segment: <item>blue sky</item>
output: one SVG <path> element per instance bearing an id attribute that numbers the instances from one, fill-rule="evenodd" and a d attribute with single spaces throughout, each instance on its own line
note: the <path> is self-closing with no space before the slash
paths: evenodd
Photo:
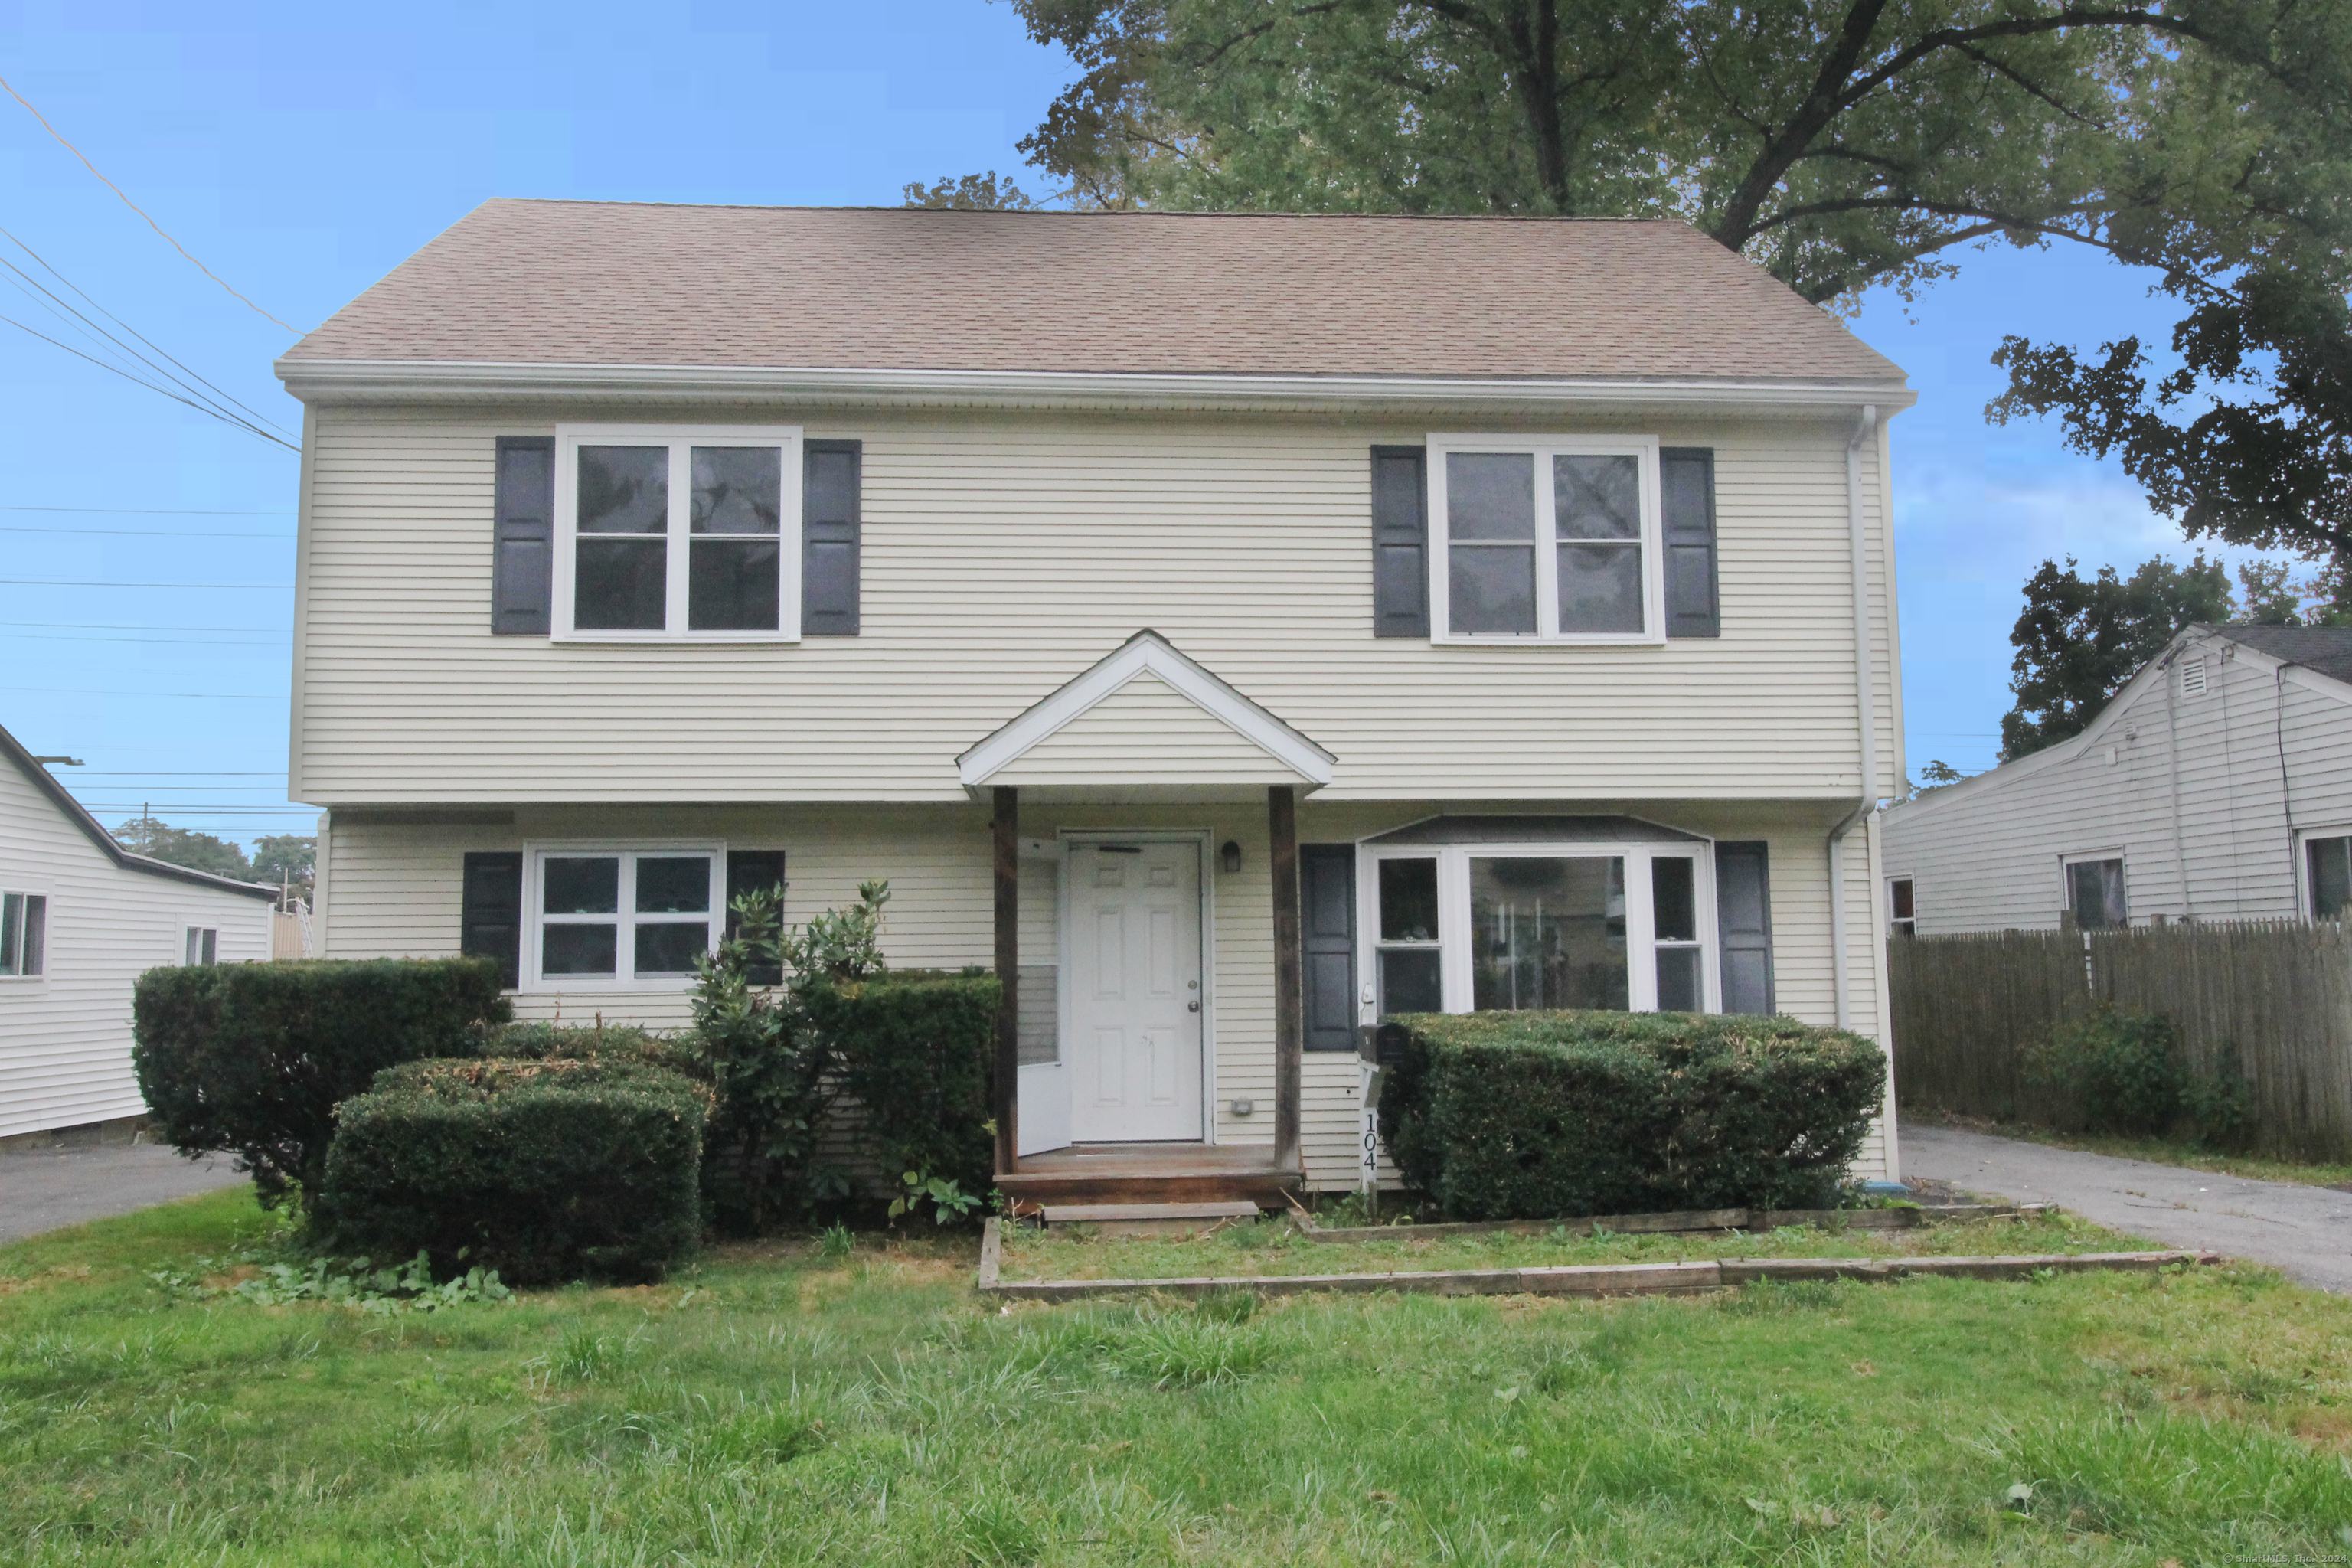
<path id="1" fill-rule="evenodd" d="M 0 5 L 0 73 L 187 250 L 275 317 L 314 325 L 481 199 L 492 195 L 895 205 L 905 181 L 1020 164 L 1014 147 L 1071 71 L 1066 58 L 1028 43 L 1008 5 L 947 0 L 872 8 L 790 4 L 184 5 L 86 3 Z M 0 721 L 37 753 L 71 753 L 89 766 L 60 773 L 110 825 L 152 803 L 160 818 L 234 837 L 309 828 L 315 816 L 283 796 L 295 458 L 0 324 Z M 2187 549 L 2116 469 L 2063 454 L 2050 425 L 1987 428 L 1980 410 L 2001 383 L 1986 359 L 2006 331 L 2091 343 L 2132 330 L 2160 339 L 2171 317 L 2138 279 L 2084 254 L 1999 251 L 1964 255 L 1962 274 L 1911 305 L 1873 298 L 1855 328 L 1909 371 L 1921 402 L 1893 425 L 1910 759 L 1989 766 L 2007 699 L 2008 635 L 2023 578 L 2048 554 L 2124 565 Z M 268 364 L 294 339 L 193 268 L 12 100 L 0 100 L 0 226 L 108 311 L 266 417 L 299 431 L 300 409 L 279 392 Z M 69 337 L 23 291 L 0 288 L 0 317 Z M 3 238 L 0 255 L 62 294 L 58 279 Z"/>

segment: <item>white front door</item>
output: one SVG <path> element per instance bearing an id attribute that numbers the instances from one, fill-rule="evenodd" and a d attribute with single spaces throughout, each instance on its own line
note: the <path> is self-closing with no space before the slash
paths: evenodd
<path id="1" fill-rule="evenodd" d="M 1066 941 L 1069 1026 L 1062 1051 L 1071 1075 L 1071 1134 L 1076 1142 L 1175 1141 L 1202 1138 L 1204 997 L 1201 960 L 1200 851 L 1196 842 L 1075 842 L 1069 851 Z"/>

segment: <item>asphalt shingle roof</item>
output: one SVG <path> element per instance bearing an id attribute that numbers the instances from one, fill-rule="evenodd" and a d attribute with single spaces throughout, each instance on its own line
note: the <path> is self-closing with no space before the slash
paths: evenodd
<path id="1" fill-rule="evenodd" d="M 499 199 L 484 203 L 294 346 L 289 360 L 1055 372 L 1901 383 L 1902 371 L 1759 268 L 1679 222 L 1325 216 L 958 212 L 918 209 L 703 206 Z"/>
<path id="2" fill-rule="evenodd" d="M 2295 627 L 2271 626 L 2231 625 L 2214 627 L 2215 631 L 2272 658 L 2352 684 L 2352 627 Z"/>

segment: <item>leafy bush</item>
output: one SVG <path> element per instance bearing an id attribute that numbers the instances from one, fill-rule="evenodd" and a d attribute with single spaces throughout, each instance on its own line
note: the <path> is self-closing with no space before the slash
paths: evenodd
<path id="1" fill-rule="evenodd" d="M 2234 1044 L 2224 1047 L 2217 1073 L 2200 1074 L 2187 1064 L 2177 1027 L 2168 1015 L 2120 1009 L 2103 1000 L 2089 1011 L 2063 1021 L 2021 1053 L 2025 1080 L 2041 1092 L 2039 1119 L 2068 1130 L 2133 1135 L 2162 1134 L 2184 1118 L 2207 1142 L 2227 1144 L 2242 1141 L 2252 1125 L 2252 1096 Z"/>
<path id="2" fill-rule="evenodd" d="M 805 1026 L 793 996 L 753 984 L 752 975 L 781 967 L 788 941 L 780 929 L 781 891 L 762 889 L 735 900 L 736 926 L 714 957 L 702 961 L 693 1000 L 695 1030 L 680 1049 L 684 1066 L 711 1087 L 717 1100 L 706 1135 L 701 1183 L 712 1224 L 730 1234 L 757 1234 L 803 1213 L 827 1185 L 817 1168 L 826 1113 L 833 1099 L 830 1056 Z"/>
<path id="3" fill-rule="evenodd" d="M 1433 1194 L 1450 1216 L 1462 1219 L 1529 1218 L 1744 1206 L 1790 1208 L 1828 1205 L 1882 1103 L 1887 1062 L 1879 1047 L 1856 1035 L 1804 1026 L 1784 1017 L 1601 1012 L 1497 1012 L 1405 1017 L 1408 1048 L 1381 1093 L 1381 1132 L 1409 1183 Z"/>
<path id="4" fill-rule="evenodd" d="M 425 1060 L 386 1069 L 369 1091 L 343 1104 L 314 1209 L 320 1238 L 331 1247 L 384 1256 L 427 1252 L 436 1271 L 453 1275 L 465 1264 L 496 1270 L 510 1284 L 533 1284 L 589 1276 L 625 1279 L 656 1278 L 699 1239 L 698 1168 L 710 1092 L 684 1077 L 642 1062 L 491 1059 Z"/>
<path id="5" fill-rule="evenodd" d="M 992 1092 L 995 1023 L 1003 989 L 993 974 L 969 974 L 919 977 L 888 976 L 862 983 L 814 983 L 800 996 L 806 1027 L 836 1061 L 841 1086 L 864 1110 L 862 1132 L 887 1173 L 916 1172 L 971 1194 L 986 1194 L 994 1184 L 994 1135 Z"/>
<path id="6" fill-rule="evenodd" d="M 601 1016 L 593 1025 L 581 1026 L 538 1020 L 511 1023 L 490 1033 L 483 1056 L 515 1059 L 555 1059 L 593 1061 L 633 1059 L 661 1063 L 667 1040 L 640 1026 L 603 1023 Z"/>
<path id="7" fill-rule="evenodd" d="M 227 1149 L 252 1175 L 265 1206 L 315 1188 L 323 1172 L 338 1102 L 364 1090 L 379 1069 L 405 1060 L 478 1053 L 487 1026 L 509 1017 L 495 961 L 462 958 L 179 967 L 148 971 L 134 984 L 134 1068 L 162 1137 L 186 1153 Z"/>

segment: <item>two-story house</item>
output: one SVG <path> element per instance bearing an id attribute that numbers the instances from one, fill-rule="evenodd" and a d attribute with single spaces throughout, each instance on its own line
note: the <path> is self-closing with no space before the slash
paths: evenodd
<path id="1" fill-rule="evenodd" d="M 1899 370 L 1753 265 L 1677 223 L 752 208 L 494 200 L 469 215 L 293 348 L 278 370 L 305 407 L 290 789 L 325 809 L 319 893 L 328 955 L 494 953 L 525 1016 L 683 1022 L 692 959 L 719 936 L 730 891 L 781 881 L 793 922 L 889 879 L 887 952 L 898 965 L 992 964 L 1010 982 L 999 1068 L 1005 1188 L 1071 1196 L 1139 1172 L 1177 1194 L 1358 1182 L 1360 1025 L 1396 1010 L 1563 1007 L 1776 1011 L 1886 1037 L 1873 806 L 1902 776 L 1885 418 L 1912 400 Z M 1891 1130 L 1862 1173 L 1893 1174 Z"/>

